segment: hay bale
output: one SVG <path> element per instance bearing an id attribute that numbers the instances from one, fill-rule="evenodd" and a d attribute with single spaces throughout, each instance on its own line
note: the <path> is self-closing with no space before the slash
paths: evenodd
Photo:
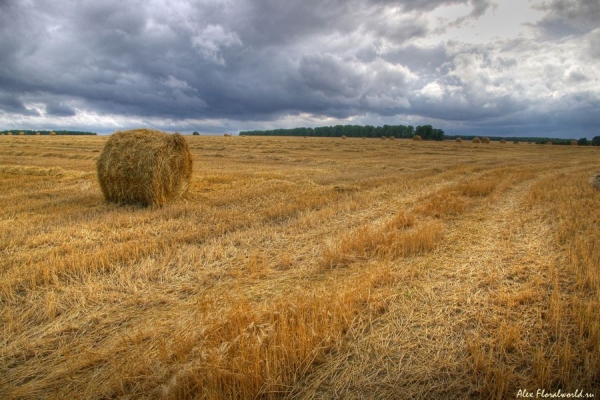
<path id="1" fill-rule="evenodd" d="M 56 135 L 56 132 L 52 131 L 49 133 L 49 135 L 54 136 Z"/>
<path id="2" fill-rule="evenodd" d="M 571 142 L 570 140 L 570 145 L 574 146 L 578 146 L 578 142 L 574 140 L 572 140 Z"/>
<path id="3" fill-rule="evenodd" d="M 548 141 L 547 140 L 546 145 L 552 145 L 554 144 L 550 141 Z"/>
<path id="4" fill-rule="evenodd" d="M 226 133 L 225 132 L 224 137 L 232 137 L 232 135 L 228 133 Z"/>
<path id="5" fill-rule="evenodd" d="M 36 132 L 35 135 L 38 136 L 42 134 L 40 132 Z"/>
<path id="6" fill-rule="evenodd" d="M 478 137 L 474 137 L 472 140 L 473 143 L 481 143 L 481 139 Z"/>
<path id="7" fill-rule="evenodd" d="M 483 137 L 481 140 L 482 143 L 489 144 L 491 141 L 489 137 Z"/>
<path id="8" fill-rule="evenodd" d="M 97 162 L 98 179 L 104 196 L 107 201 L 125 204 L 141 204 L 147 206 L 162 206 L 168 201 L 181 196 L 187 191 L 191 179 L 192 169 L 192 159 L 187 142 L 180 134 L 176 133 L 172 135 L 158 131 L 146 129 L 115 132 L 107 142 Z"/>
<path id="9" fill-rule="evenodd" d="M 413 141 L 421 141 L 422 139 L 423 138 L 419 135 L 415 135 L 414 137 L 413 135 Z"/>
<path id="10" fill-rule="evenodd" d="M 455 141 L 458 143 L 462 143 L 462 138 L 458 137 Z"/>
<path id="11" fill-rule="evenodd" d="M 346 139 L 346 137 L 347 136 L 343 135 L 342 134 L 341 139 Z"/>
<path id="12" fill-rule="evenodd" d="M 504 138 L 500 140 L 500 143 L 505 144 L 506 144 L 506 140 Z"/>
<path id="13" fill-rule="evenodd" d="M 21 131 L 22 132 L 19 132 L 20 137 L 21 136 L 25 135 L 25 132 Z"/>

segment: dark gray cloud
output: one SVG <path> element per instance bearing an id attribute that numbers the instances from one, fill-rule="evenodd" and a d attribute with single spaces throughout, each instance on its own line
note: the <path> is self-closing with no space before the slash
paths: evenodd
<path id="1" fill-rule="evenodd" d="M 69 106 L 63 103 L 46 103 L 46 113 L 52 116 L 67 117 L 76 115 L 76 111 Z"/>
<path id="2" fill-rule="evenodd" d="M 457 26 L 459 27 L 465 23 L 471 20 L 476 19 L 482 16 L 491 9 L 493 9 L 497 6 L 493 3 L 487 0 L 472 0 L 473 9 L 469 14 L 459 18 L 454 21 L 450 23 L 450 26 Z"/>
<path id="3" fill-rule="evenodd" d="M 540 21 L 535 24 L 544 34 L 551 38 L 558 38 L 570 35 L 592 31 L 599 27 L 600 15 L 600 2 L 597 0 L 552 0 L 534 6 L 534 7 L 547 13 L 546 16 Z"/>
<path id="4" fill-rule="evenodd" d="M 22 116 L 35 116 L 39 115 L 38 111 L 34 109 L 25 107 L 22 101 L 16 96 L 11 93 L 0 90 L 0 110 L 3 110 L 5 112 Z"/>
<path id="5" fill-rule="evenodd" d="M 67 1 L 0 0 L 0 121 L 3 126 L 42 129 L 74 128 L 106 132 L 125 127 L 147 125 L 163 129 L 231 131 L 268 127 L 338 123 L 368 123 L 381 120 L 391 123 L 433 123 L 451 132 L 475 130 L 492 123 L 499 132 L 553 121 L 553 132 L 563 136 L 588 129 L 594 122 L 598 126 L 600 37 L 597 1 L 553 0 L 536 7 L 543 17 L 528 22 L 538 36 L 507 32 L 506 37 L 482 43 L 439 36 L 462 31 L 495 12 L 503 3 L 486 0 L 335 0 L 329 1 L 227 0 L 179 1 L 149 0 Z"/>

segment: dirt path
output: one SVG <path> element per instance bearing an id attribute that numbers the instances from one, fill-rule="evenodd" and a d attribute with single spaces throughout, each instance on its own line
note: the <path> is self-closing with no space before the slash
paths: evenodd
<path id="1" fill-rule="evenodd" d="M 532 365 L 514 365 L 515 355 L 533 327 L 542 323 L 539 310 L 543 310 L 549 293 L 542 289 L 551 283 L 550 268 L 554 255 L 549 249 L 548 227 L 524 208 L 523 201 L 534 181 L 530 179 L 510 187 L 503 193 L 495 194 L 453 221 L 447 221 L 447 234 L 442 246 L 426 256 L 396 261 L 394 268 L 403 278 L 390 293 L 388 311 L 366 331 L 353 331 L 344 346 L 332 354 L 300 385 L 301 389 L 292 395 L 297 398 L 414 398 L 426 395 L 432 398 L 444 398 L 462 393 L 467 398 L 493 393 L 510 395 L 518 382 L 517 373 L 531 371 Z"/>

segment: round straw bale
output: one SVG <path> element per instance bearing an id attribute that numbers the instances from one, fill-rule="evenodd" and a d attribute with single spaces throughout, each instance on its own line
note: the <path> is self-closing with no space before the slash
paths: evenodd
<path id="1" fill-rule="evenodd" d="M 413 135 L 413 140 L 416 141 L 421 141 L 422 139 L 423 138 L 419 135 L 415 135 L 414 137 Z"/>
<path id="2" fill-rule="evenodd" d="M 478 137 L 474 137 L 472 140 L 473 143 L 481 143 L 481 139 Z"/>
<path id="3" fill-rule="evenodd" d="M 181 196 L 187 191 L 192 173 L 192 160 L 188 145 L 185 139 L 178 133 L 171 135 L 158 131 L 146 129 L 127 130 L 114 133 L 107 142 L 97 162 L 97 170 L 99 183 L 104 196 L 107 201 L 125 204 L 141 204 L 147 206 L 161 206 L 170 200 Z"/>

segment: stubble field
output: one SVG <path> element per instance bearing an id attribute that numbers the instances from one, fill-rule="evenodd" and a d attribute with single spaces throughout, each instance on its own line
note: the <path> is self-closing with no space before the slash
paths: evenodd
<path id="1" fill-rule="evenodd" d="M 187 198 L 161 208 L 150 209 L 104 203 L 96 178 L 95 164 L 107 137 L 0 136 L 0 399 L 205 398 L 378 399 L 391 398 L 516 398 L 520 390 L 600 394 L 600 194 L 591 183 L 600 172 L 600 148 L 519 144 L 323 138 L 187 137 L 194 159 L 194 173 Z"/>

